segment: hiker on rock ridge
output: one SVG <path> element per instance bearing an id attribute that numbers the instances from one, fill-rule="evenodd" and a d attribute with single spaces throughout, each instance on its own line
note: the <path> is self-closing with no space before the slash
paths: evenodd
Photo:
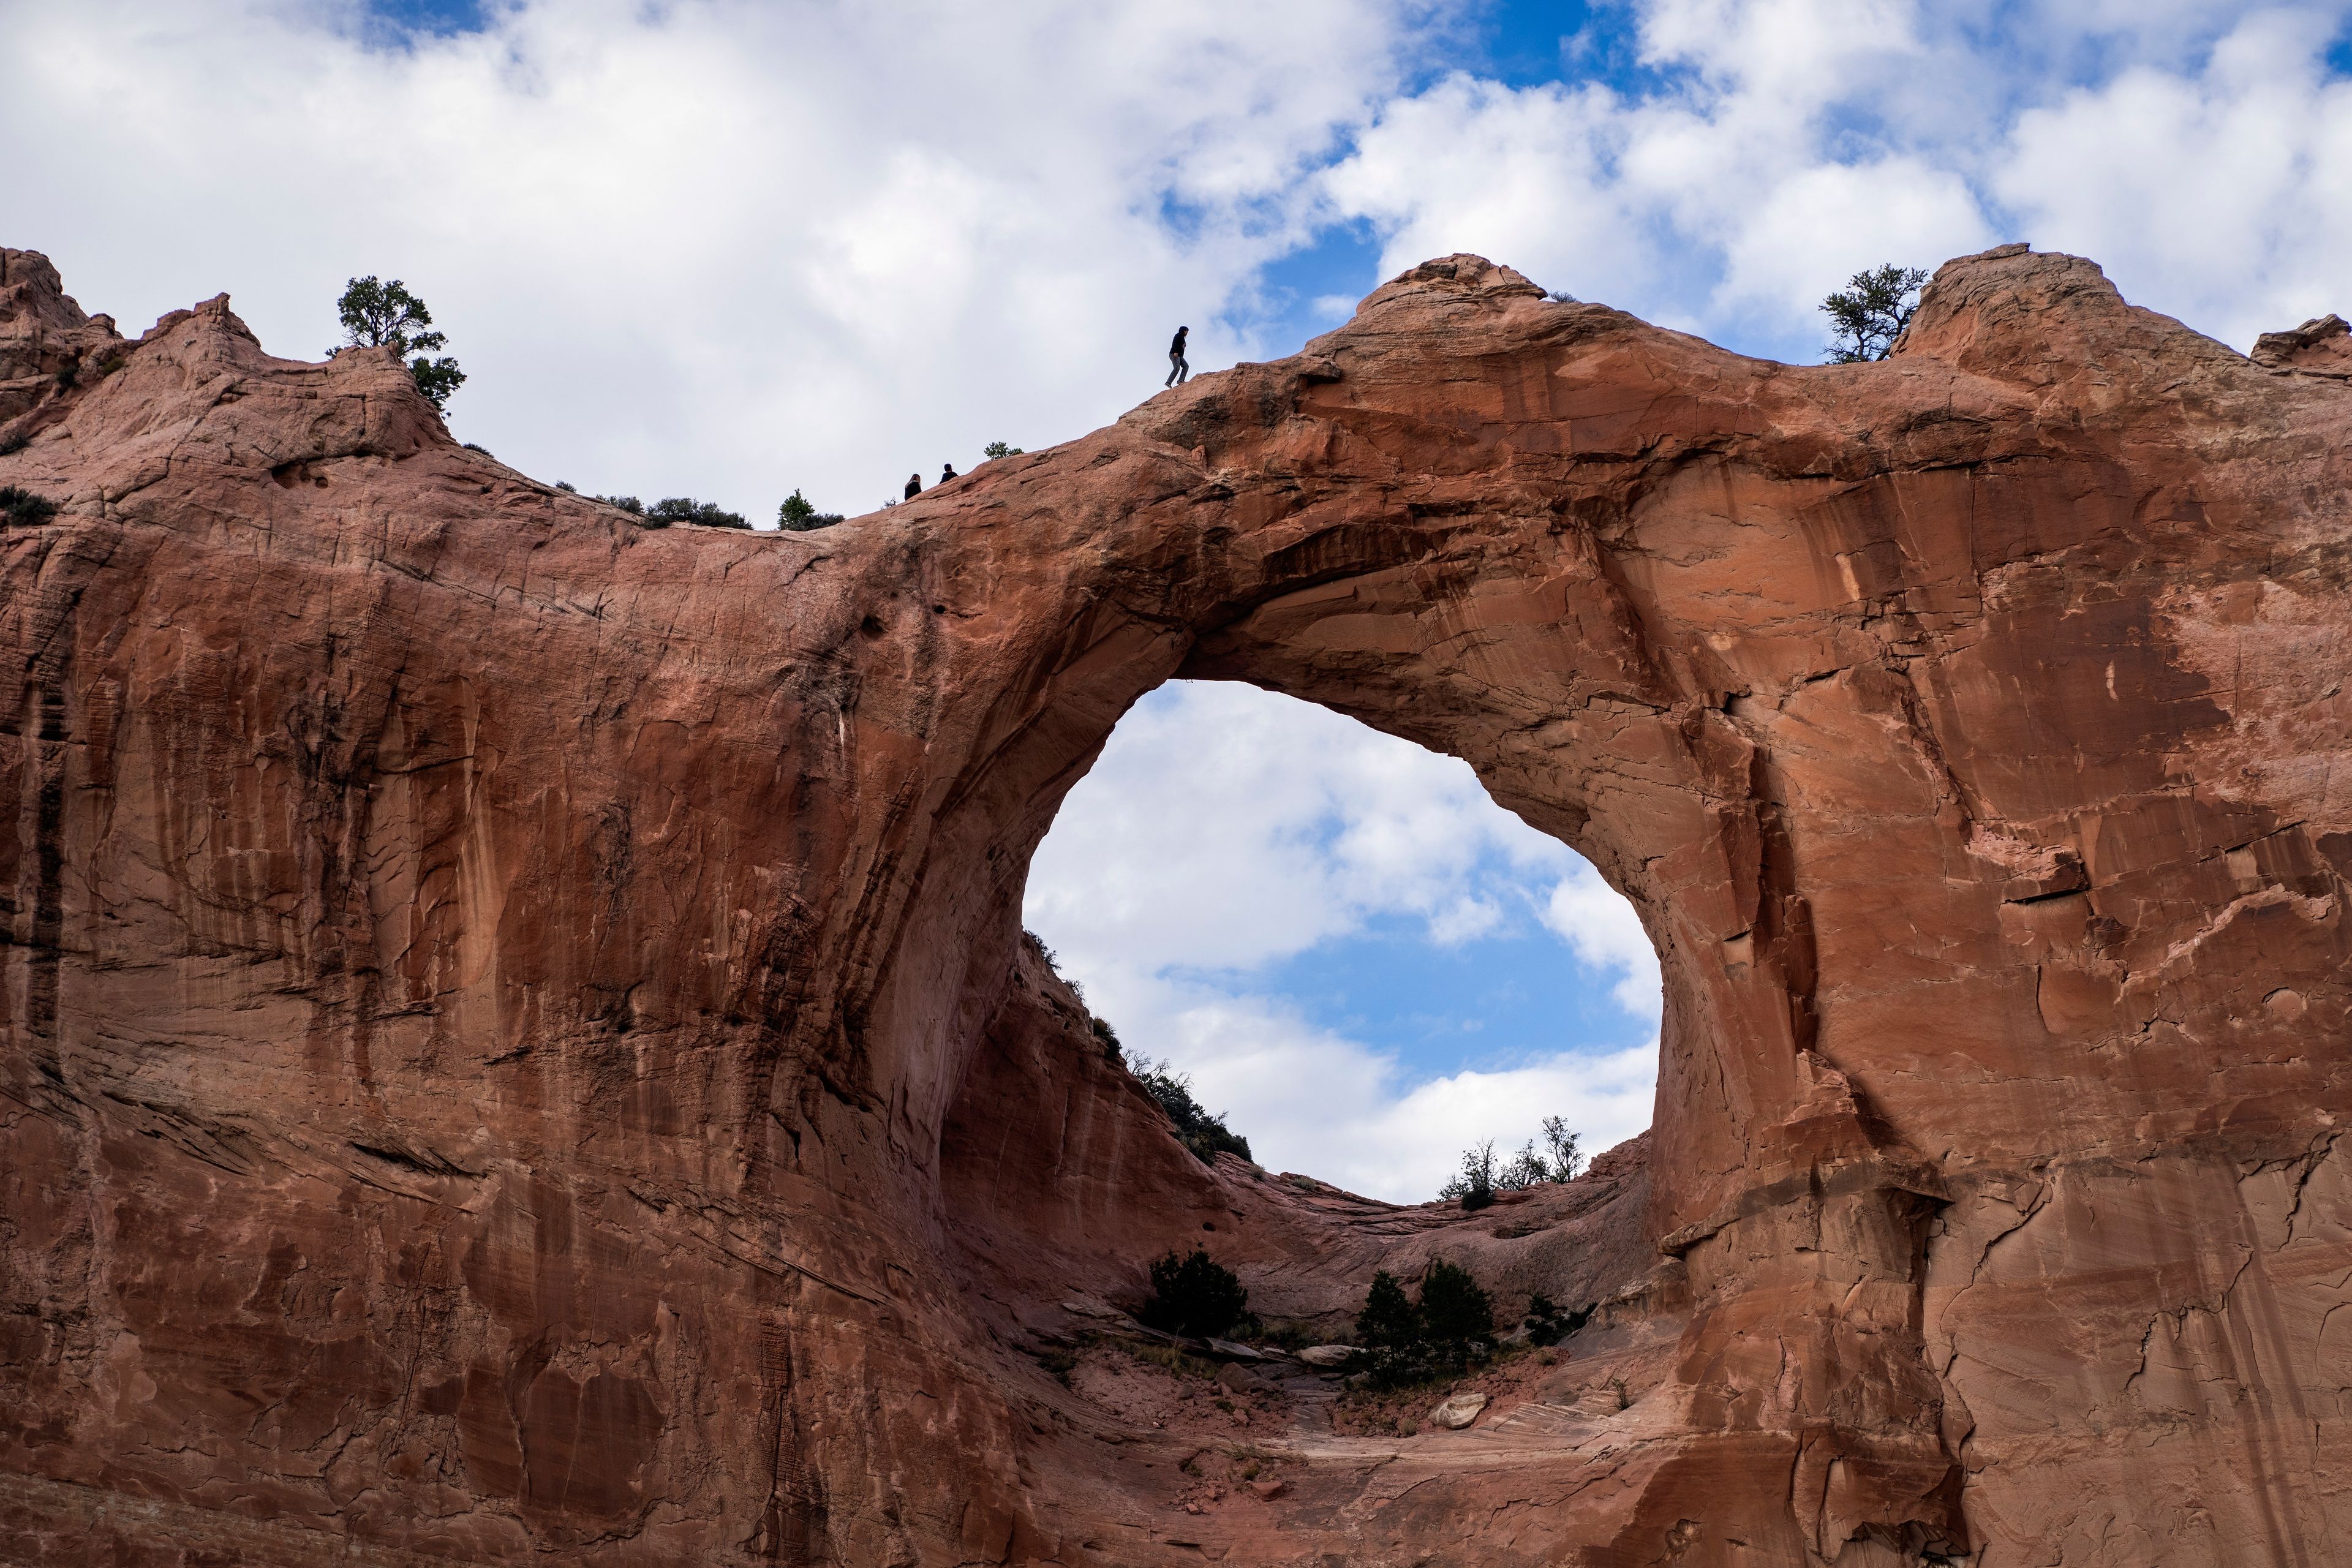
<path id="1" fill-rule="evenodd" d="M 1189 363 L 1185 356 L 1189 326 L 1180 326 L 1175 332 L 1169 352 L 1171 367 L 1168 379 L 1163 384 L 1163 388 L 1176 384 L 1189 379 Z"/>
<path id="2" fill-rule="evenodd" d="M 904 500 L 914 500 L 923 489 L 919 472 L 910 475 L 904 490 Z"/>

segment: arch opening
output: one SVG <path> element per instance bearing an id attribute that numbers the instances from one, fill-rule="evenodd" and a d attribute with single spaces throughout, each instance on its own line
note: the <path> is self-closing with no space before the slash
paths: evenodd
<path id="1" fill-rule="evenodd" d="M 1152 1061 L 1188 1079 L 1203 1110 L 1222 1114 L 1265 1169 L 1307 1173 L 1352 1193 L 1396 1204 L 1426 1202 L 1458 1171 L 1464 1152 L 1490 1142 L 1503 1163 L 1540 1137 L 1547 1116 L 1577 1131 L 1586 1158 L 1645 1130 L 1654 1096 L 1662 995 L 1657 955 L 1633 909 L 1581 856 L 1496 805 L 1469 765 L 1311 703 L 1236 681 L 1176 680 L 1158 689 L 1123 717 L 1095 763 L 1065 799 L 1030 868 L 1023 916 L 1137 1069 Z"/>

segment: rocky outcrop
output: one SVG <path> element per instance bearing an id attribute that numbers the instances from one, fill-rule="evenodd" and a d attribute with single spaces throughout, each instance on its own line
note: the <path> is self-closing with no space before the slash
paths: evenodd
<path id="1" fill-rule="evenodd" d="M 2250 356 L 2269 368 L 2345 377 L 2352 375 L 2352 325 L 2333 313 L 2307 321 L 2294 330 L 2261 334 Z"/>
<path id="2" fill-rule="evenodd" d="M 456 446 L 388 355 L 272 360 L 218 299 L 126 344 L 23 251 L 0 259 L 0 479 L 59 502 L 52 522 L 0 533 L 0 1559 L 153 1563 L 944 1563 L 2320 1564 L 2352 1552 L 2345 1441 L 2352 1416 L 2352 1056 L 2346 1047 L 2347 391 L 2292 346 L 2261 365 L 2124 301 L 2090 262 L 2009 247 L 1946 266 L 1889 362 L 1804 369 L 1747 360 L 1458 256 L 1405 273 L 1297 358 L 1199 378 L 1068 447 L 995 462 L 901 507 L 808 535 L 653 531 Z M 1654 1130 L 1594 1177 L 1481 1214 L 1392 1208 L 1181 1151 L 1018 934 L 1027 858 L 1127 705 L 1171 676 L 1250 679 L 1467 759 L 1502 803 L 1583 851 L 1634 901 L 1660 951 L 1667 999 Z M 1318 1426 L 1312 1397 L 1249 1394 L 1271 1477 L 1188 1491 L 1198 1441 L 1120 1414 L 1051 1374 L 1050 1354 L 1134 1304 L 1148 1255 L 1196 1238 L 1239 1269 L 1261 1308 L 1335 1328 L 1373 1269 L 1463 1260 L 1496 1289 L 1600 1305 L 1593 1321 L 1469 1429 L 1369 1438 Z"/>

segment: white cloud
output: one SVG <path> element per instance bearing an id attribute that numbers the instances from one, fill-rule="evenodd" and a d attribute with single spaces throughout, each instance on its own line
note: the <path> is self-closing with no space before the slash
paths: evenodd
<path id="1" fill-rule="evenodd" d="M 1122 976 L 1110 986 L 1089 986 L 1099 1005 L 1116 1006 L 1130 1039 L 1142 1025 L 1168 1042 L 1163 1052 L 1192 1078 L 1195 1097 L 1250 1140 L 1253 1154 L 1270 1169 L 1300 1171 L 1366 1195 L 1408 1204 L 1433 1199 L 1466 1149 L 1489 1137 L 1507 1153 L 1538 1134 L 1544 1116 L 1559 1115 L 1581 1134 L 1586 1151 L 1597 1152 L 1641 1131 L 1651 1121 L 1658 1054 L 1655 1038 L 1612 1051 L 1556 1053 L 1496 1070 L 1464 1069 L 1414 1081 L 1393 1059 L 1307 1021 L 1277 1000 Z"/>
<path id="2" fill-rule="evenodd" d="M 2021 116 L 1993 170 L 1993 185 L 2044 247 L 2074 250 L 2102 261 L 2131 296 L 2243 347 L 2257 334 L 2352 304 L 2341 261 L 2352 245 L 2352 81 L 2325 79 L 2320 63 L 2334 26 L 2314 13 L 2273 12 L 2252 15 L 2218 44 L 2203 69 L 2190 76 L 2142 67 Z"/>
<path id="3" fill-rule="evenodd" d="M 335 338 L 332 300 L 352 273 L 402 276 L 430 303 L 472 380 L 451 405 L 454 428 L 532 472 L 593 489 L 703 495 L 765 518 L 795 485 L 825 507 L 867 510 L 911 468 L 969 467 L 990 438 L 1034 448 L 1094 429 L 1158 389 L 1171 324 L 1192 322 L 1196 365 L 1257 351 L 1219 315 L 1303 231 L 1306 173 L 1397 79 L 1433 11 L 1423 0 L 1195 0 L 1182 6 L 1101 6 L 1068 0 L 764 5 L 742 0 L 537 0 L 489 10 L 488 30 L 392 47 L 354 0 L 196 5 L 169 0 L 0 3 L 0 141 L 28 151 L 0 174 L 8 243 L 49 251 L 86 309 L 113 312 L 130 329 L 226 288 L 273 353 L 313 358 Z"/>
<path id="4" fill-rule="evenodd" d="M 1430 1197 L 1469 1144 L 1487 1137 L 1514 1148 L 1549 1114 L 1563 1114 L 1599 1150 L 1647 1125 L 1656 1064 L 1657 960 L 1632 910 L 1580 857 L 1496 805 L 1467 766 L 1313 705 L 1234 683 L 1174 683 L 1148 698 L 1121 721 L 1095 767 L 1070 795 L 1032 867 L 1024 915 L 1135 1054 L 1167 1058 L 1193 1077 L 1197 1095 L 1249 1138 L 1262 1163 L 1306 1172 L 1373 1195 L 1412 1202 Z M 1650 1043 L 1622 1050 L 1547 1052 L 1493 1069 L 1412 1073 L 1395 1057 L 1312 1021 L 1292 999 L 1263 990 L 1255 977 L 1268 966 L 1321 944 L 1348 942 L 1374 919 L 1402 916 L 1418 921 L 1431 943 L 1456 947 L 1535 922 L 1559 938 L 1562 1004 L 1580 987 L 1610 995 L 1626 1016 L 1619 1038 L 1651 1034 Z"/>
<path id="5" fill-rule="evenodd" d="M 1626 1013 L 1656 1020 L 1662 1014 L 1662 984 L 1658 956 L 1631 904 L 1607 885 L 1589 865 L 1580 864 L 1555 884 L 1541 908 L 1543 923 L 1570 945 L 1584 963 L 1596 970 L 1620 972 L 1612 990 L 1618 1005 Z"/>
<path id="6" fill-rule="evenodd" d="M 1572 852 L 1494 804 L 1466 763 L 1383 734 L 1328 710 L 1234 682 L 1176 682 L 1144 700 L 1121 721 L 1095 767 L 1073 791 L 1033 863 L 1026 901 L 1028 921 L 1082 975 L 1148 958 L 1147 969 L 1256 969 L 1358 931 L 1379 915 L 1409 915 L 1440 945 L 1456 945 L 1503 929 L 1514 910 L 1556 902 L 1551 885 L 1581 875 L 1594 890 L 1584 902 L 1545 920 L 1562 934 L 1588 911 L 1620 933 L 1632 910 Z M 1590 938 L 1595 964 L 1625 963 L 1621 933 Z"/>
<path id="7" fill-rule="evenodd" d="M 2352 233 L 2352 84 L 2326 73 L 2325 58 L 2352 5 L 2254 9 L 2223 4 L 1930 5 L 1923 0 L 1648 0 L 1638 5 L 1640 58 L 1659 77 L 1638 92 L 1552 83 L 1514 88 L 1456 75 L 1389 104 L 1322 183 L 1332 217 L 1372 222 L 1391 272 L 1430 255 L 1471 248 L 1509 262 L 1548 286 L 1798 359 L 1818 358 L 1818 300 L 1855 269 L 1890 259 L 1927 266 L 2009 237 L 2093 255 L 2133 298 L 2235 342 L 2344 304 L 2339 261 Z"/>

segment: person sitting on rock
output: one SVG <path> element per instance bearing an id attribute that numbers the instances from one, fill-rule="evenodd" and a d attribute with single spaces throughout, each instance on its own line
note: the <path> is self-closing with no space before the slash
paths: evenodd
<path id="1" fill-rule="evenodd" d="M 923 488 L 918 472 L 910 475 L 904 490 L 904 499 L 911 500 L 917 497 Z"/>
<path id="2" fill-rule="evenodd" d="M 943 485 L 959 477 L 951 464 L 943 465 L 942 474 L 939 483 Z"/>
<path id="3" fill-rule="evenodd" d="M 1169 353 L 1171 368 L 1167 381 L 1163 384 L 1163 387 L 1180 384 L 1189 378 L 1189 363 L 1185 356 L 1189 326 L 1179 326 L 1171 342 Z"/>

